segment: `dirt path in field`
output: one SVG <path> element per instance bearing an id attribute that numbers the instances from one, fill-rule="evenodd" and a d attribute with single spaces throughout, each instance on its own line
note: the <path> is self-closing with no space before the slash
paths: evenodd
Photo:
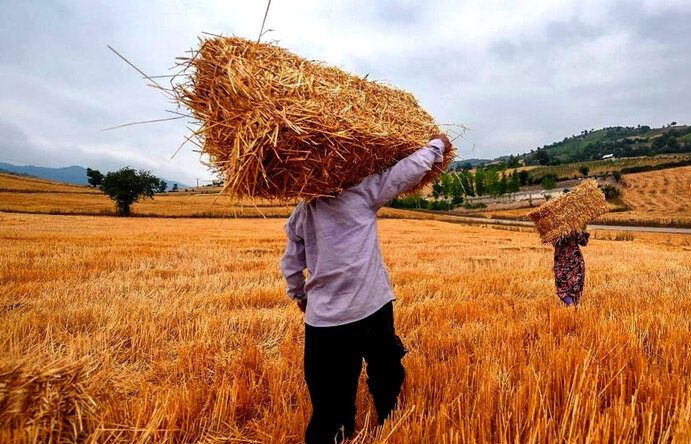
<path id="1" fill-rule="evenodd" d="M 457 216 L 449 214 L 443 214 L 445 215 L 437 220 L 455 223 L 484 224 L 492 225 L 515 226 L 532 227 L 534 224 L 528 221 L 524 221 L 507 219 L 492 219 L 477 217 Z M 691 228 L 660 227 L 638 226 L 612 225 L 592 224 L 587 228 L 597 230 L 629 231 L 636 232 L 650 232 L 661 233 L 684 234 L 691 235 Z"/>

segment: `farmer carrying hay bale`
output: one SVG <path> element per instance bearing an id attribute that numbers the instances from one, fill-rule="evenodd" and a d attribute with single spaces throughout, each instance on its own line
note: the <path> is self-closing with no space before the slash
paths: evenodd
<path id="1" fill-rule="evenodd" d="M 537 209 L 529 213 L 529 217 L 535 222 L 535 226 L 544 242 L 553 244 L 555 250 L 554 257 L 554 270 L 557 295 L 565 305 L 578 305 L 583 290 L 585 274 L 585 265 L 580 246 L 586 246 L 590 235 L 585 231 L 587 223 L 608 211 L 606 200 L 602 192 L 598 189 L 596 181 L 588 180 L 576 186 L 571 192 L 556 199 L 549 201 Z"/>
<path id="2" fill-rule="evenodd" d="M 306 443 L 337 442 L 353 435 L 355 423 L 355 399 L 363 358 L 367 363 L 368 386 L 381 424 L 394 408 L 405 376 L 401 360 L 406 351 L 395 332 L 392 302 L 395 298 L 379 248 L 376 212 L 393 198 L 433 180 L 455 156 L 450 142 L 411 94 L 304 59 L 274 45 L 261 44 L 237 38 L 218 37 L 204 40 L 198 53 L 187 61 L 188 81 L 176 87 L 177 98 L 201 124 L 195 134 L 204 153 L 208 154 L 214 167 L 225 177 L 225 191 L 240 197 L 277 199 L 282 200 L 302 198 L 286 223 L 287 247 L 280 266 L 287 283 L 287 292 L 305 315 L 305 344 L 304 371 L 314 411 L 306 431 Z"/>
<path id="3" fill-rule="evenodd" d="M 379 208 L 399 194 L 415 187 L 437 165 L 443 161 L 444 154 L 452 148 L 447 136 L 437 135 L 427 144 L 385 171 L 371 175 L 333 197 L 322 197 L 299 203 L 286 224 L 288 244 L 281 262 L 281 269 L 287 282 L 288 292 L 305 314 L 305 376 L 313 407 L 313 413 L 306 432 L 306 443 L 340 442 L 354 433 L 356 392 L 363 359 L 367 362 L 368 388 L 373 397 L 379 423 L 386 419 L 396 404 L 405 374 L 401 361 L 406 351 L 400 339 L 395 333 L 392 302 L 395 298 L 379 247 L 376 215 Z M 309 270 L 309 278 L 305 280 L 304 269 Z"/>
<path id="4" fill-rule="evenodd" d="M 200 125 L 194 135 L 201 150 L 209 156 L 212 165 L 225 179 L 225 191 L 239 197 L 278 199 L 310 198 L 334 194 L 356 184 L 369 175 L 382 172 L 424 145 L 430 135 L 441 133 L 434 120 L 409 93 L 347 73 L 339 69 L 304 59 L 272 44 L 258 43 L 240 38 L 214 37 L 202 40 L 198 52 L 188 59 L 182 59 L 186 80 L 173 88 L 178 102 L 189 109 Z M 443 160 L 426 175 L 421 184 L 431 182 L 454 159 L 454 150 L 447 150 Z"/>

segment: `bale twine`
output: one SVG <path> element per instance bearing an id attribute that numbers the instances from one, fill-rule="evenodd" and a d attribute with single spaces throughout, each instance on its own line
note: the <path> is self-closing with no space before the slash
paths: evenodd
<path id="1" fill-rule="evenodd" d="M 383 171 L 428 142 L 430 136 L 440 132 L 433 118 L 420 107 L 412 94 L 347 73 L 337 68 L 304 59 L 272 44 L 258 43 L 239 38 L 215 37 L 200 40 L 200 47 L 192 57 L 182 60 L 184 81 L 174 85 L 176 101 L 189 109 L 200 126 L 193 136 L 203 152 L 209 155 L 211 165 L 225 180 L 225 191 L 239 197 L 278 199 L 282 200 L 330 195 L 357 183 L 368 175 Z M 440 164 L 424 178 L 421 186 L 435 179 L 455 157 L 454 150 L 449 150 Z"/>
<path id="2" fill-rule="evenodd" d="M 588 223 L 608 211 L 607 203 L 604 195 L 599 189 L 595 180 L 586 180 L 574 188 L 568 193 L 547 202 L 527 215 L 535 223 L 535 227 L 544 243 L 552 243 L 560 238 L 584 229 Z"/>

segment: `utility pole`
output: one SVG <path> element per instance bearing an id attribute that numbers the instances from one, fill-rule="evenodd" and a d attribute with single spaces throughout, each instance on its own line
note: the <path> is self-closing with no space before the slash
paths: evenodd
<path id="1" fill-rule="evenodd" d="M 196 178 L 197 185 L 196 186 L 198 189 L 199 187 L 199 178 Z"/>

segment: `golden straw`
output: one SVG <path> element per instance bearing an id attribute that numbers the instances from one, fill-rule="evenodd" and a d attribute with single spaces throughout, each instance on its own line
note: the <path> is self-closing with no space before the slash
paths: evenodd
<path id="1" fill-rule="evenodd" d="M 347 73 L 339 69 L 299 57 L 277 46 L 236 38 L 214 36 L 200 40 L 200 49 L 189 58 L 180 59 L 180 66 L 186 66 L 185 81 L 174 86 L 177 101 L 188 108 L 200 126 L 194 135 L 214 167 L 225 178 L 225 191 L 239 197 L 277 199 L 308 198 L 335 193 L 358 182 L 368 175 L 382 171 L 426 144 L 430 136 L 440 131 L 433 118 L 419 106 L 413 94 Z M 455 157 L 455 151 L 445 153 L 445 160 L 426 176 L 422 185 L 435 179 Z"/>
<path id="2" fill-rule="evenodd" d="M 547 202 L 527 215 L 535 222 L 535 227 L 544 243 L 552 243 L 560 238 L 584 229 L 588 223 L 608 211 L 607 203 L 604 195 L 599 189 L 595 180 L 586 180 L 574 188 L 568 193 Z"/>

